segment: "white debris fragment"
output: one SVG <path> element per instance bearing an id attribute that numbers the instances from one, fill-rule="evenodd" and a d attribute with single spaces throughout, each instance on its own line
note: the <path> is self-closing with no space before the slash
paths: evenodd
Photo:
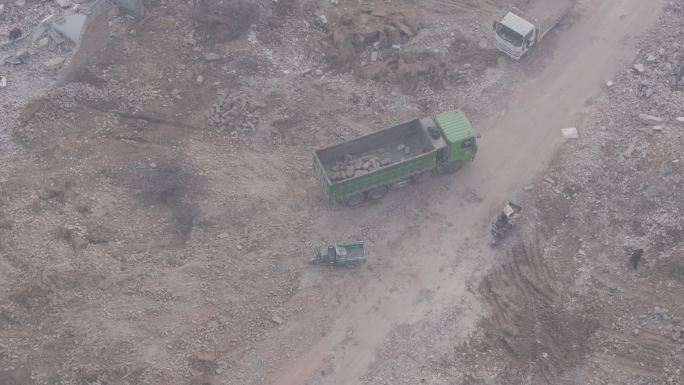
<path id="1" fill-rule="evenodd" d="M 664 122 L 666 120 L 663 118 L 647 114 L 639 114 L 639 118 L 640 122 L 646 125 L 658 125 Z"/>
<path id="2" fill-rule="evenodd" d="M 562 134 L 564 138 L 569 139 L 574 139 L 578 138 L 578 133 L 577 128 L 573 127 L 569 128 L 565 128 L 561 129 Z"/>
<path id="3" fill-rule="evenodd" d="M 53 58 L 48 60 L 44 62 L 43 61 L 43 66 L 47 68 L 48 69 L 56 69 L 60 67 L 66 59 L 63 57 L 55 57 Z"/>

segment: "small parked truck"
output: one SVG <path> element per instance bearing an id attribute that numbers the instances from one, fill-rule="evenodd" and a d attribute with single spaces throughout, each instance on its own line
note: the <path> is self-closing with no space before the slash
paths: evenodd
<path id="1" fill-rule="evenodd" d="M 494 21 L 493 28 L 495 32 L 497 49 L 515 60 L 519 60 L 563 20 L 573 5 L 574 0 L 532 0 L 527 6 L 525 11 L 514 7 L 499 20 Z"/>
<path id="2" fill-rule="evenodd" d="M 374 132 L 315 152 L 313 162 L 314 173 L 329 202 L 342 202 L 349 206 L 356 206 L 368 199 L 376 201 L 382 198 L 390 189 L 425 180 L 435 170 L 450 173 L 456 172 L 467 161 L 472 161 L 477 153 L 477 145 L 476 136 L 470 123 L 461 110 L 455 110 L 438 114 L 434 118 L 428 117 L 413 120 Z"/>
<path id="3" fill-rule="evenodd" d="M 314 257 L 309 263 L 330 266 L 341 266 L 352 267 L 362 265 L 366 260 L 366 255 L 365 244 L 362 242 L 353 242 L 351 243 L 336 243 L 325 248 L 317 248 L 316 247 Z"/>

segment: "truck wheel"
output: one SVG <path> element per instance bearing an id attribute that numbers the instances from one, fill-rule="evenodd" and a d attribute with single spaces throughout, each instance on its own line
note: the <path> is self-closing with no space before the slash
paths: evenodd
<path id="1" fill-rule="evenodd" d="M 345 200 L 345 204 L 350 207 L 354 207 L 359 205 L 365 201 L 365 197 L 363 193 L 357 193 L 350 196 Z"/>
<path id="2" fill-rule="evenodd" d="M 456 173 L 462 167 L 464 162 L 460 160 L 456 160 L 458 161 L 453 161 L 444 165 L 443 170 L 445 173 L 450 174 Z"/>
<path id="3" fill-rule="evenodd" d="M 380 186 L 382 187 L 377 187 L 371 190 L 367 193 L 368 198 L 371 200 L 377 201 L 383 198 L 387 192 L 388 188 L 384 186 Z"/>

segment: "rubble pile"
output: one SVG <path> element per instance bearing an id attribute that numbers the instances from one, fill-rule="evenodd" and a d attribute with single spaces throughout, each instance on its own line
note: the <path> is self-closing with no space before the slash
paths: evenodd
<path id="1" fill-rule="evenodd" d="M 356 15 L 341 15 L 337 9 L 333 8 L 325 15 L 320 15 L 320 22 L 325 29 L 329 30 L 329 34 L 319 42 L 320 48 L 325 55 L 331 65 L 339 69 L 348 69 L 357 58 L 362 58 L 365 63 L 381 60 L 392 51 L 400 48 L 400 44 L 415 36 L 420 28 L 420 23 L 418 15 L 405 12 L 389 13 L 383 9 L 362 9 Z"/>
<path id="2" fill-rule="evenodd" d="M 379 155 L 368 154 L 364 154 L 356 157 L 351 154 L 344 154 L 344 161 L 339 161 L 331 168 L 333 181 L 339 181 L 367 174 L 379 168 L 387 166 L 394 162 L 390 148 L 383 147 L 376 150 Z M 396 148 L 396 152 L 400 154 L 402 158 L 411 154 L 411 147 L 400 143 Z"/>
<path id="3" fill-rule="evenodd" d="M 218 103 L 213 105 L 206 115 L 208 121 L 217 131 L 224 132 L 246 134 L 255 132 L 259 122 L 259 117 L 256 112 L 260 105 L 251 101 L 243 96 L 233 97 L 235 96 L 223 97 Z"/>

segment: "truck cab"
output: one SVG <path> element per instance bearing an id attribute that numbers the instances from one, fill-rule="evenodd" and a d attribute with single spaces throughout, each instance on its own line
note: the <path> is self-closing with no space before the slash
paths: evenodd
<path id="1" fill-rule="evenodd" d="M 505 53 L 513 59 L 518 60 L 526 54 L 536 42 L 538 38 L 538 29 L 530 22 L 521 16 L 511 11 L 506 14 L 500 21 L 495 21 L 493 25 L 496 37 L 496 45 L 497 49 Z"/>

